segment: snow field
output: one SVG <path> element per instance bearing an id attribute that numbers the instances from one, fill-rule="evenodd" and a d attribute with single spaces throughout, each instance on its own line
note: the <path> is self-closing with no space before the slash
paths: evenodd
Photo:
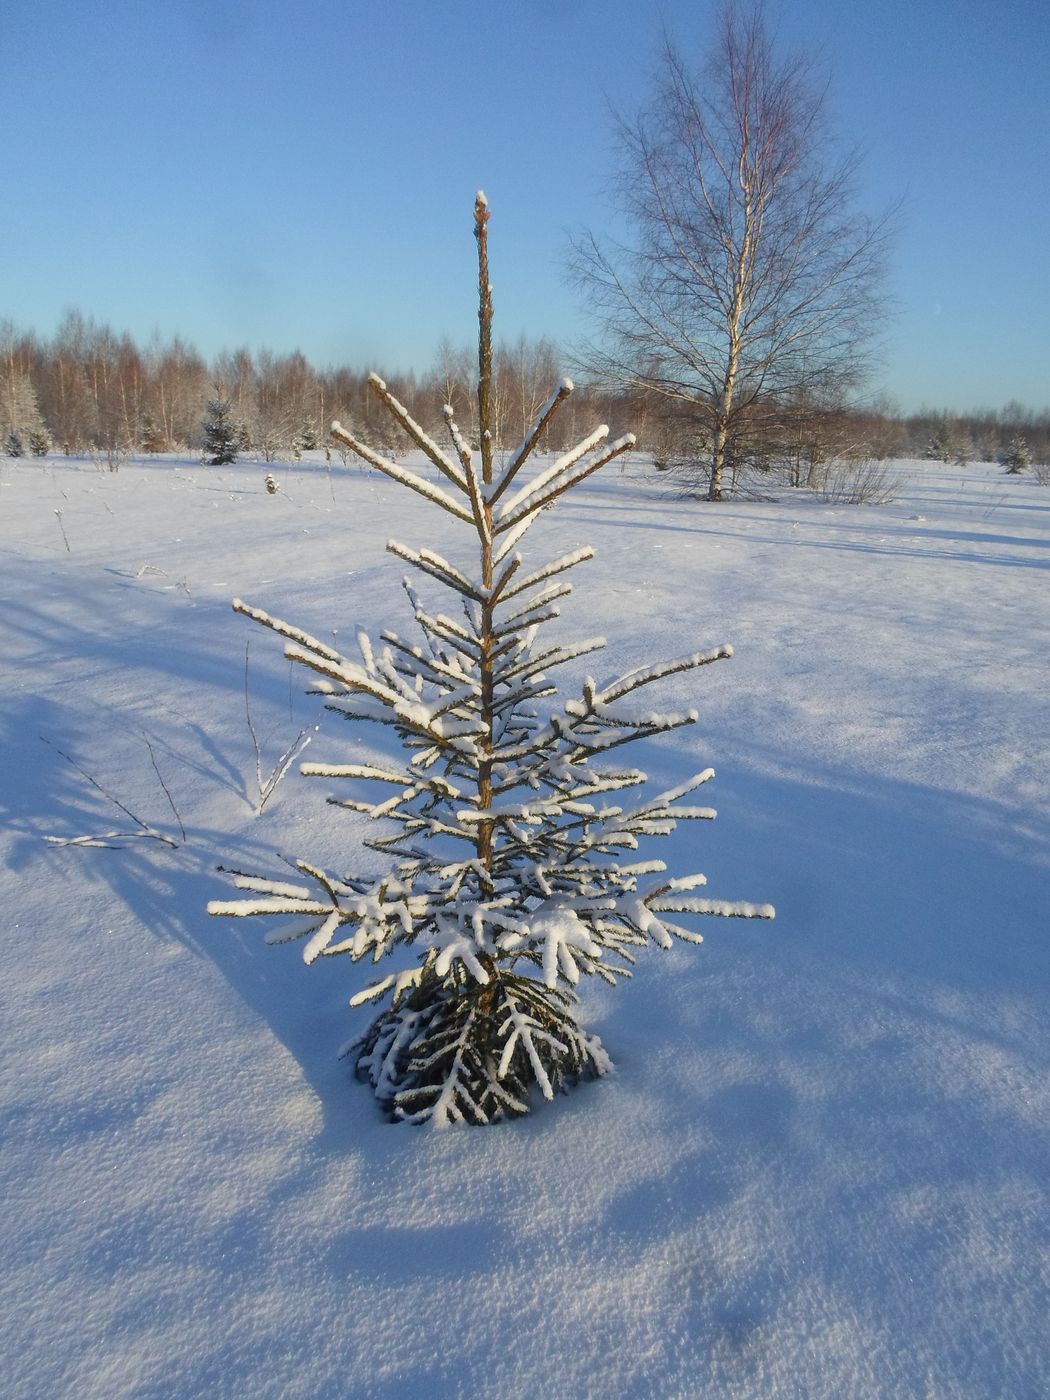
<path id="1" fill-rule="evenodd" d="M 261 815 L 244 704 L 245 642 L 253 719 L 269 764 L 308 726 L 311 763 L 379 762 L 384 739 L 323 712 L 290 675 L 278 643 L 230 611 L 235 594 L 339 646 L 359 627 L 410 629 L 389 536 L 457 562 L 457 526 L 373 472 L 312 461 L 278 472 L 280 491 L 267 495 L 263 463 L 214 468 L 166 458 L 134 463 L 113 474 L 59 459 L 0 463 L 0 591 L 4 937 L 2 941 L 0 1385 L 11 1396 L 586 1396 L 1039 1397 L 1050 1388 L 1050 1140 L 1047 918 L 1050 796 L 1050 493 L 992 467 L 907 463 L 905 491 L 890 507 L 829 507 L 801 493 L 712 507 L 670 496 L 639 458 L 587 481 L 534 528 L 529 563 L 594 545 L 563 608 L 565 640 L 602 633 L 610 648 L 578 663 L 601 679 L 664 657 L 731 642 L 734 658 L 662 686 L 660 709 L 699 708 L 701 721 L 637 752 L 656 792 L 711 764 L 717 776 L 702 792 L 720 819 L 682 829 L 656 850 L 676 873 L 704 869 L 711 896 L 775 902 L 774 925 L 707 921 L 704 947 L 648 955 L 627 987 L 588 989 L 586 1010 L 618 1070 L 514 1124 L 440 1135 L 387 1125 L 334 1052 L 371 1014 L 345 1008 L 370 975 L 339 959 L 305 968 L 299 944 L 266 949 L 259 930 L 206 918 L 204 903 L 228 894 L 215 864 L 271 869 L 275 850 L 353 866 L 364 819 L 323 804 L 337 785 L 288 773 Z M 134 829 L 58 752 L 60 748 L 147 823 L 179 839 L 144 733 L 188 833 L 178 850 L 140 839 L 123 850 L 55 849 L 42 838 Z"/>

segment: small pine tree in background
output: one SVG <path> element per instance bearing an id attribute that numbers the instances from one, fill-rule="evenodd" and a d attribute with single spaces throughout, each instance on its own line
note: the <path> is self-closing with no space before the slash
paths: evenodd
<path id="1" fill-rule="evenodd" d="M 729 657 L 727 646 L 644 667 L 602 684 L 586 679 L 580 695 L 544 712 L 537 704 L 555 695 L 549 672 L 605 645 L 603 639 L 541 646 L 538 633 L 571 589 L 563 575 L 593 555 L 586 547 L 530 568 L 516 548 L 545 507 L 634 444 L 632 435 L 608 444 L 605 425 L 540 470 L 525 470 L 532 453 L 573 384 L 559 383 L 516 449 L 497 463 L 491 433 L 492 307 L 487 255 L 488 205 L 480 193 L 474 211 L 479 260 L 479 453 L 473 453 L 447 407 L 451 451 L 442 450 L 374 374 L 370 386 L 392 418 L 441 473 L 440 485 L 391 460 L 336 423 L 333 436 L 375 468 L 454 517 L 477 543 L 477 571 L 466 573 L 429 549 L 390 541 L 389 551 L 456 597 L 460 618 L 429 607 L 404 580 L 422 641 L 383 631 L 380 646 L 358 633 L 358 660 L 238 599 L 234 608 L 287 639 L 286 656 L 312 670 L 329 710 L 393 727 L 405 751 L 402 762 L 302 764 L 303 774 L 361 784 L 379 796 L 345 796 L 337 804 L 393 824 L 394 831 L 366 842 L 388 865 L 379 875 L 334 875 L 307 859 L 296 860 L 297 880 L 229 872 L 246 897 L 208 905 L 215 915 L 295 917 L 292 932 L 278 927 L 271 940 L 306 937 L 305 960 L 341 956 L 377 963 L 403 944 L 421 949 L 416 965 L 381 976 L 350 1003 L 390 1002 L 347 1051 L 391 1117 L 442 1126 L 457 1122 L 484 1123 L 527 1112 L 536 1090 L 545 1098 L 610 1067 L 600 1041 L 580 1025 L 575 1014 L 580 976 L 597 975 L 611 984 L 628 975 L 638 946 L 702 940 L 679 916 L 773 917 L 771 907 L 705 898 L 703 875 L 667 876 L 663 861 L 631 855 L 645 838 L 669 834 L 680 819 L 711 819 L 715 812 L 685 800 L 714 774 L 706 769 L 664 792 L 620 805 L 611 796 L 646 782 L 642 771 L 604 759 L 624 745 L 695 722 L 696 712 L 634 714 L 625 701 L 652 682 Z"/>
<path id="2" fill-rule="evenodd" d="M 140 444 L 143 451 L 151 455 L 165 451 L 167 446 L 162 432 L 158 427 L 152 414 L 147 413 L 143 416 L 140 433 Z"/>
<path id="3" fill-rule="evenodd" d="M 214 399 L 207 404 L 207 414 L 202 423 L 204 438 L 204 457 L 209 464 L 218 465 L 232 463 L 237 460 L 237 429 L 231 419 L 231 405 L 228 400 Z"/>
<path id="4" fill-rule="evenodd" d="M 39 411 L 35 389 L 29 376 L 8 363 L 6 369 L 0 366 L 0 436 L 6 454 L 13 457 L 22 457 L 29 451 L 36 455 L 45 455 L 51 443 Z M 42 453 L 34 444 L 47 443 Z"/>
<path id="5" fill-rule="evenodd" d="M 999 464 L 1005 468 L 1007 474 L 1019 474 L 1031 465 L 1031 453 L 1023 436 L 1018 436 L 1013 439 L 1008 446 L 998 457 Z"/>
<path id="6" fill-rule="evenodd" d="M 968 440 L 963 440 L 956 445 L 954 460 L 954 465 L 965 467 L 969 465 L 974 459 L 976 455 L 976 450 L 972 442 Z"/>
<path id="7" fill-rule="evenodd" d="M 932 437 L 925 450 L 923 455 L 926 460 L 937 460 L 947 463 L 951 462 L 956 454 L 956 450 L 946 430 L 940 430 Z"/>

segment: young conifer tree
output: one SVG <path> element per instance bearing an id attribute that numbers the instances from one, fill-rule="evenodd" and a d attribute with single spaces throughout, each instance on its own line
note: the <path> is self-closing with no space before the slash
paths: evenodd
<path id="1" fill-rule="evenodd" d="M 303 774 L 350 781 L 377 795 L 339 798 L 340 805 L 393 823 L 393 831 L 366 843 L 390 863 L 379 875 L 333 875 L 307 860 L 295 861 L 301 882 L 230 872 L 246 898 L 210 903 L 210 913 L 228 916 L 302 916 L 303 925 L 270 938 L 306 937 L 305 961 L 341 955 L 377 963 L 402 944 L 419 946 L 417 964 L 381 977 L 354 997 L 350 1005 L 389 1000 L 368 1029 L 345 1049 L 392 1117 L 442 1127 L 457 1122 L 484 1123 L 527 1112 L 536 1090 L 545 1098 L 610 1066 L 601 1044 L 575 1017 L 580 976 L 628 977 L 636 947 L 702 939 L 677 916 L 773 917 L 772 907 L 705 898 L 703 875 L 669 878 L 661 860 L 630 858 L 644 838 L 670 833 L 679 820 L 712 818 L 715 812 L 685 800 L 712 776 L 710 768 L 657 795 L 618 805 L 610 795 L 644 784 L 645 773 L 605 759 L 625 744 L 695 722 L 697 712 L 637 714 L 625 704 L 635 692 L 665 676 L 694 669 L 732 655 L 728 646 L 641 668 L 601 685 L 590 679 L 558 709 L 538 705 L 556 693 L 548 675 L 557 667 L 604 646 L 603 639 L 544 646 L 539 635 L 571 588 L 563 576 L 594 553 L 586 547 L 530 568 L 517 548 L 542 509 L 634 444 L 630 435 L 608 444 L 605 425 L 537 471 L 529 456 L 573 386 L 565 379 L 555 388 L 516 449 L 497 462 L 491 432 L 492 304 L 487 255 L 488 203 L 480 192 L 474 209 L 479 261 L 479 453 L 472 452 L 447 407 L 448 452 L 435 442 L 375 375 L 372 392 L 444 478 L 441 486 L 382 455 L 335 422 L 333 437 L 386 475 L 440 507 L 476 537 L 478 567 L 468 575 L 432 550 L 391 541 L 388 550 L 454 595 L 458 616 L 429 607 L 404 580 L 422 638 L 414 642 L 386 630 L 379 645 L 358 633 L 359 660 L 344 656 L 325 642 L 236 599 L 234 608 L 286 638 L 286 656 L 312 670 L 329 710 L 393 727 L 405 751 L 402 763 L 303 763 Z"/>
<path id="2" fill-rule="evenodd" d="M 998 460 L 999 464 L 1005 467 L 1007 474 L 1021 474 L 1031 463 L 1031 453 L 1023 436 L 1016 436 L 1011 441 L 1006 449 L 1000 453 Z"/>
<path id="3" fill-rule="evenodd" d="M 225 399 L 215 399 L 208 402 L 206 416 L 202 421 L 204 455 L 207 462 L 213 465 L 231 464 L 237 460 L 237 432 L 231 416 L 231 402 Z"/>

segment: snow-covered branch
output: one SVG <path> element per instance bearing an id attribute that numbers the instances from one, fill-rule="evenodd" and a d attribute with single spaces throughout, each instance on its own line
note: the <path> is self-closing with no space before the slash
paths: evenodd
<path id="1" fill-rule="evenodd" d="M 503 472 L 487 494 L 490 505 L 494 505 L 509 486 L 521 467 L 531 454 L 561 403 L 574 391 L 574 385 L 571 379 L 565 378 L 557 385 L 539 411 L 520 444 L 512 453 Z"/>
<path id="2" fill-rule="evenodd" d="M 463 492 L 468 492 L 467 480 L 462 471 L 442 452 L 440 448 L 418 423 L 412 417 L 408 411 L 389 391 L 386 384 L 379 375 L 371 373 L 368 380 L 369 386 L 408 435 L 444 475 Z"/>
<path id="3" fill-rule="evenodd" d="M 479 602 L 484 601 L 485 594 L 463 574 L 440 555 L 426 549 L 417 551 L 392 539 L 387 543 L 387 550 L 408 562 L 421 571 L 429 574 L 456 591 Z"/>
<path id="4" fill-rule="evenodd" d="M 568 490 L 577 485 L 616 457 L 629 450 L 635 445 L 636 440 L 633 434 L 628 434 L 611 445 L 605 452 L 595 459 L 570 469 L 539 491 L 532 490 L 513 511 L 504 506 L 496 530 L 497 534 L 510 530 L 529 519 Z"/>
<path id="5" fill-rule="evenodd" d="M 337 422 L 332 422 L 331 435 L 349 447 L 358 455 L 389 477 L 437 504 L 454 516 L 469 523 L 473 523 L 473 514 L 439 487 L 380 454 L 358 440 Z"/>

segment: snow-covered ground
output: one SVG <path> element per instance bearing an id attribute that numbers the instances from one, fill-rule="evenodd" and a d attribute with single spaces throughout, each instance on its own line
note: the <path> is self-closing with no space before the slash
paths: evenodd
<path id="1" fill-rule="evenodd" d="M 312 732 L 311 759 L 343 762 L 377 741 L 304 697 L 275 639 L 230 611 L 234 594 L 322 636 L 409 622 L 389 535 L 456 557 L 456 525 L 376 473 L 315 462 L 278 470 L 281 490 L 268 496 L 261 463 L 218 468 L 159 458 L 100 473 L 90 462 L 0 462 L 0 691 L 2 831 L 0 1393 L 13 1397 L 662 1397 L 1043 1397 L 1050 1392 L 1050 588 L 1050 490 L 992 467 L 902 463 L 908 484 L 889 507 L 829 507 L 799 493 L 717 507 L 676 499 L 639 460 L 587 483 L 535 526 L 530 558 L 595 545 L 565 609 L 565 635 L 608 635 L 600 675 L 729 640 L 736 658 L 667 685 L 658 703 L 699 706 L 701 721 L 636 755 L 658 784 L 713 763 L 717 823 L 681 829 L 659 852 L 679 871 L 706 870 L 711 896 L 775 902 L 774 925 L 711 921 L 703 948 L 648 955 L 632 984 L 588 991 L 587 1012 L 618 1073 L 505 1126 L 437 1133 L 389 1125 L 334 1051 L 370 1014 L 345 1008 L 369 974 L 340 958 L 305 968 L 299 945 L 265 948 L 259 929 L 206 917 L 207 899 L 228 897 L 217 863 L 272 870 L 275 851 L 358 865 L 359 818 L 325 806 L 326 784 L 288 774 L 262 812 L 245 706 L 245 666 L 265 777 L 302 728 Z M 187 834 L 177 849 L 146 838 L 118 850 L 58 848 L 44 841 L 135 827 L 64 755 L 149 825 L 181 841 L 162 778 Z"/>

